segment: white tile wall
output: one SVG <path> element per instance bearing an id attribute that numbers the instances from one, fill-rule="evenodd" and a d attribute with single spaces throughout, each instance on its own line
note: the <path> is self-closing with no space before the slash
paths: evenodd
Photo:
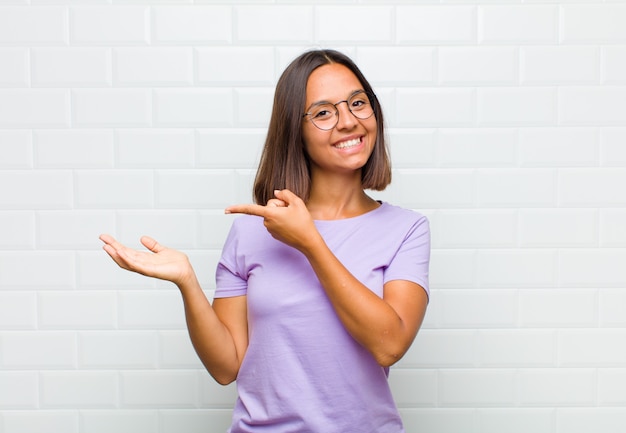
<path id="1" fill-rule="evenodd" d="M 596 372 L 591 369 L 563 368 L 558 369 L 548 368 L 538 368 L 536 369 L 526 369 L 517 373 L 519 386 L 519 403 L 523 406 L 542 406 L 547 405 L 570 406 L 589 406 L 594 404 L 596 400 L 595 394 L 597 381 Z"/>
<path id="2" fill-rule="evenodd" d="M 67 14 L 67 8 L 60 6 L 48 6 L 42 5 L 35 8 L 20 6 L 12 6 L 3 6 L 3 12 L 0 16 L 0 43 L 11 45 L 28 45 L 32 44 L 37 45 L 63 45 L 68 42 L 69 28 Z"/>
<path id="3" fill-rule="evenodd" d="M 21 48 L 0 48 L 0 62 L 3 66 L 2 71 L 0 71 L 0 87 L 22 87 L 28 85 L 29 73 L 29 67 L 28 62 L 29 58 L 27 49 Z"/>
<path id="4" fill-rule="evenodd" d="M 36 48 L 31 49 L 32 76 L 31 81 L 33 87 L 106 87 L 111 86 L 111 60 L 110 49 L 94 47 L 83 48 L 73 46 L 71 47 L 58 47 Z"/>
<path id="5" fill-rule="evenodd" d="M 61 128 L 70 126 L 70 89 L 31 89 L 21 88 L 19 89 L 12 89 L 0 90 L 0 127 L 7 128 L 28 128 L 32 127 L 47 128 Z"/>
<path id="6" fill-rule="evenodd" d="M 398 2 L 395 13 L 396 22 L 395 37 L 396 42 L 402 45 L 412 44 L 425 45 L 474 44 L 477 39 L 477 17 L 476 6 L 470 5 L 432 5 L 426 4 L 418 6 L 408 6 Z"/>
<path id="7" fill-rule="evenodd" d="M 439 157 L 439 165 L 447 167 L 513 167 L 517 165 L 518 141 L 518 133 L 515 129 L 503 128 L 481 128 L 472 129 L 464 128 L 446 129 L 442 128 L 438 131 L 436 147 Z"/>
<path id="8" fill-rule="evenodd" d="M 443 85 L 475 85 L 479 84 L 490 85 L 505 85 L 517 84 L 519 67 L 518 65 L 519 59 L 518 49 L 514 47 L 441 47 L 438 52 L 438 67 L 439 83 Z"/>
<path id="9" fill-rule="evenodd" d="M 180 296 L 172 286 L 119 270 L 100 249 L 99 234 L 108 231 L 134 247 L 146 233 L 188 254 L 209 297 L 213 295 L 215 266 L 232 218 L 222 214 L 224 205 L 251 200 L 250 188 L 270 113 L 274 84 L 288 61 L 308 47 L 333 47 L 352 55 L 373 84 L 385 109 L 394 167 L 394 185 L 375 196 L 424 212 L 432 222 L 431 302 L 424 326 L 412 348 L 392 370 L 390 381 L 409 433 L 623 433 L 626 429 L 626 28 L 626 1 L 468 2 L 353 0 L 303 1 L 123 0 L 13 0 L 0 3 L 0 433 L 102 433 L 106 432 L 189 433 L 227 430 L 236 387 L 219 387 L 204 371 L 188 339 Z"/>
<path id="10" fill-rule="evenodd" d="M 558 6 L 553 4 L 547 5 L 483 5 L 478 7 L 478 31 L 480 43 L 501 44 L 551 44 L 557 42 L 558 32 Z"/>
<path id="11" fill-rule="evenodd" d="M 72 92 L 73 101 L 73 120 L 77 127 L 113 127 L 150 126 L 152 121 L 152 96 L 149 90 L 136 88 L 130 89 L 77 89 Z"/>
<path id="12" fill-rule="evenodd" d="M 576 127 L 572 128 L 562 127 L 547 127 L 545 128 L 527 128 L 520 131 L 519 136 L 519 155 L 521 165 L 525 167 L 552 167 L 593 166 L 598 164 L 599 130 L 592 128 Z"/>
<path id="13" fill-rule="evenodd" d="M 297 5 L 246 6 L 240 5 L 234 8 L 235 18 L 233 22 L 235 29 L 235 39 L 243 44 L 258 45 L 267 44 L 271 46 L 277 41 L 289 44 L 308 44 L 314 37 L 314 28 L 316 20 L 319 22 L 320 30 L 326 28 L 330 31 L 346 32 L 350 27 L 343 22 L 334 27 L 330 21 L 336 12 L 332 10 L 323 11 L 323 8 L 315 9 L 311 4 Z M 362 14 L 366 17 L 373 12 L 368 12 L 368 8 L 358 8 L 357 13 Z M 346 15 L 339 13 L 335 17 L 341 17 Z M 388 30 L 388 26 L 380 26 Z M 317 10 L 319 15 L 314 15 Z"/>
<path id="14" fill-rule="evenodd" d="M 604 5 L 590 4 L 565 4 L 561 5 L 561 39 L 564 43 L 571 44 L 584 44 L 605 43 L 609 44 L 622 43 L 626 40 L 626 30 L 621 24 L 626 17 L 626 5 L 620 2 Z"/>
<path id="15" fill-rule="evenodd" d="M 149 42 L 149 26 L 150 8 L 146 6 L 137 6 L 131 5 L 123 7 L 93 6 L 75 6 L 69 9 L 70 25 L 70 38 L 72 44 L 81 45 L 127 45 L 144 45 Z"/>
<path id="16" fill-rule="evenodd" d="M 56 371 L 49 370 L 39 374 L 39 382 L 40 392 L 39 399 L 41 408 L 45 409 L 78 408 L 113 408 L 119 405 L 120 374 L 111 370 L 103 371 L 78 371 L 74 370 Z"/>
<path id="17" fill-rule="evenodd" d="M 53 433 L 62 431 L 69 433 L 79 433 L 79 417 L 77 413 L 68 411 L 58 410 L 38 410 L 37 412 L 27 411 L 5 411 L 0 417 L 5 431 L 11 431 L 15 432 L 22 431 L 27 431 L 45 433 Z"/>
<path id="18" fill-rule="evenodd" d="M 487 126 L 514 126 L 518 125 L 531 126 L 541 126 L 554 124 L 556 116 L 556 106 L 555 101 L 556 89 L 549 87 L 484 87 L 477 90 L 477 116 L 479 124 Z"/>
<path id="19" fill-rule="evenodd" d="M 514 410 L 508 409 L 494 408 L 496 409 L 481 409 L 477 411 L 476 418 L 476 431 L 486 433 L 495 433 L 505 431 L 513 433 L 533 432 L 536 433 L 546 433 L 553 432 L 554 418 L 554 411 L 549 409 L 534 409 L 522 408 Z"/>
<path id="20" fill-rule="evenodd" d="M 520 54 L 521 62 L 521 80 L 523 84 L 533 85 L 548 84 L 556 85 L 598 83 L 600 75 L 599 48 L 595 46 L 558 46 L 531 46 L 523 47 Z"/>
<path id="21" fill-rule="evenodd" d="M 92 433 L 105 433 L 112 430 L 122 433 L 131 433 L 136 432 L 155 433 L 159 433 L 159 415 L 157 410 L 133 410 L 123 409 L 121 410 L 89 410 L 81 411 L 80 416 L 80 420 L 81 432 Z"/>
<path id="22" fill-rule="evenodd" d="M 25 130 L 0 130 L 0 168 L 4 169 L 13 168 L 32 168 L 32 140 L 30 132 Z"/>
<path id="23" fill-rule="evenodd" d="M 600 87 L 591 87 L 587 86 L 573 87 L 565 87 L 560 90 L 558 101 L 560 122 L 569 125 L 599 125 L 614 126 L 623 125 L 626 120 L 626 88 L 618 86 L 611 86 L 608 85 Z"/>
<path id="24" fill-rule="evenodd" d="M 234 38 L 233 34 L 235 26 L 235 11 L 233 7 L 221 6 L 186 5 L 158 5 L 159 1 L 153 3 L 150 8 L 151 17 L 150 24 L 150 38 L 153 44 L 162 45 L 205 46 L 229 44 Z"/>
<path id="25" fill-rule="evenodd" d="M 623 54 L 626 49 L 623 45 L 614 45 L 604 47 L 602 53 L 603 57 L 603 61 L 601 65 L 603 74 L 603 80 L 608 83 L 618 83 L 623 84 L 626 80 L 626 56 Z"/>
<path id="26" fill-rule="evenodd" d="M 626 416 L 621 408 L 600 407 L 598 408 L 581 408 L 561 409 L 557 410 L 556 419 L 556 433 L 581 433 L 592 430 L 603 431 L 609 433 L 617 433 L 622 429 L 626 422 Z"/>
<path id="27" fill-rule="evenodd" d="M 626 137 L 626 129 L 622 128 L 609 128 L 602 131 L 601 140 L 601 160 L 603 165 L 608 166 L 622 166 L 626 165 L 626 150 L 623 146 L 619 146 L 619 142 L 623 142 L 624 137 Z"/>
<path id="28" fill-rule="evenodd" d="M 116 85 L 121 86 L 178 86 L 189 85 L 193 83 L 193 49 L 186 47 L 136 48 L 131 47 L 119 48 L 113 50 L 113 78 Z"/>

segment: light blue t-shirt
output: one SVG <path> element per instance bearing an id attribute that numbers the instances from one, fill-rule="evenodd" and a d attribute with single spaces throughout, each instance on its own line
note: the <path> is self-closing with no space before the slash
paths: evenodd
<path id="1" fill-rule="evenodd" d="M 290 432 L 309 433 L 403 433 L 403 426 L 387 382 L 389 370 L 378 365 L 372 355 L 353 339 L 342 325 L 309 263 L 302 253 L 274 239 L 266 230 L 261 217 L 243 215 L 236 218 L 226 241 L 216 273 L 216 298 L 247 295 L 249 344 L 237 378 L 238 399 L 234 409 L 231 433 L 258 432 L 285 433 Z M 430 253 L 430 236 L 428 219 L 417 212 L 383 203 L 379 207 L 365 214 L 348 219 L 315 221 L 316 226 L 328 246 L 348 270 L 361 282 L 382 298 L 385 282 L 400 279 L 413 281 L 428 291 L 428 269 Z"/>

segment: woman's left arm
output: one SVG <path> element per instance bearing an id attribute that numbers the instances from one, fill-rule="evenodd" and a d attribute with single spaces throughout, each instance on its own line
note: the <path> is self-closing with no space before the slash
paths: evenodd
<path id="1" fill-rule="evenodd" d="M 299 250 L 306 256 L 328 296 L 339 318 L 351 336 L 371 353 L 379 364 L 386 367 L 395 363 L 404 355 L 411 345 L 422 323 L 428 302 L 427 294 L 421 286 L 413 282 L 405 280 L 393 280 L 385 283 L 382 299 L 352 275 L 330 250 L 317 230 L 305 205 L 300 199 L 288 190 L 277 192 L 278 199 L 270 200 L 267 206 L 253 205 L 243 205 L 231 206 L 225 210 L 229 213 L 246 213 L 263 217 L 265 226 L 273 237 Z"/>
<path id="2" fill-rule="evenodd" d="M 424 289 L 416 283 L 405 280 L 393 280 L 385 283 L 382 299 L 354 277 L 332 253 L 322 239 L 319 244 L 303 252 L 310 262 L 338 316 L 352 337 L 368 350 L 381 366 L 389 366 L 395 363 L 404 355 L 411 345 L 422 323 L 428 303 L 428 298 Z"/>

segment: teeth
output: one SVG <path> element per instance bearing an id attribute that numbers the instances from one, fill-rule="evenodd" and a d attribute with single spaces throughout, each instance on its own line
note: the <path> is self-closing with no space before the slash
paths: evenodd
<path id="1" fill-rule="evenodd" d="M 361 141 L 360 138 L 356 138 L 356 139 L 346 141 L 339 144 L 336 147 L 340 149 L 357 146 L 360 142 Z"/>

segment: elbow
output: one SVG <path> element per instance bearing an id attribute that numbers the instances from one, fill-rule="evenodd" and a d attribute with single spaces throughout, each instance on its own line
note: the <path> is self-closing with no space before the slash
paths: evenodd
<path id="1" fill-rule="evenodd" d="M 223 386 L 226 386 L 232 383 L 236 380 L 236 376 L 232 375 L 228 375 L 222 374 L 221 375 L 215 374 L 211 374 L 211 375 L 215 381 L 219 384 Z"/>
<path id="2" fill-rule="evenodd" d="M 404 338 L 399 337 L 393 338 L 391 337 L 389 332 L 383 332 L 383 338 L 380 338 L 375 346 L 370 348 L 370 351 L 376 361 L 381 367 L 388 368 L 395 364 L 402 358 L 409 348 L 412 342 L 412 339 L 408 341 Z"/>
<path id="3" fill-rule="evenodd" d="M 402 358 L 402 354 L 392 353 L 387 353 L 385 354 L 379 354 L 374 357 L 376 361 L 381 367 L 388 368 L 395 364 L 396 363 Z"/>
<path id="4" fill-rule="evenodd" d="M 231 384 L 231 383 L 235 382 L 235 379 L 231 379 L 221 380 L 216 379 L 216 380 L 219 385 L 226 386 Z"/>
<path id="5" fill-rule="evenodd" d="M 378 347 L 371 351 L 372 354 L 377 363 L 382 367 L 387 368 L 397 363 L 403 357 L 410 347 L 412 340 L 408 341 L 401 339 L 388 339 L 380 341 Z"/>
<path id="6" fill-rule="evenodd" d="M 219 385 L 226 386 L 236 381 L 238 373 L 238 371 L 227 369 L 211 369 L 207 368 L 207 370 L 211 376 Z"/>
<path id="7" fill-rule="evenodd" d="M 373 354 L 376 361 L 380 366 L 386 368 L 390 367 L 399 361 L 403 357 L 406 352 L 407 348 L 401 345 L 394 345 L 396 344 L 381 348 Z"/>
<path id="8" fill-rule="evenodd" d="M 206 370 L 210 375 L 219 385 L 226 386 L 232 383 L 237 379 L 239 371 L 239 364 L 235 365 L 227 365 L 216 363 L 202 362 Z"/>

